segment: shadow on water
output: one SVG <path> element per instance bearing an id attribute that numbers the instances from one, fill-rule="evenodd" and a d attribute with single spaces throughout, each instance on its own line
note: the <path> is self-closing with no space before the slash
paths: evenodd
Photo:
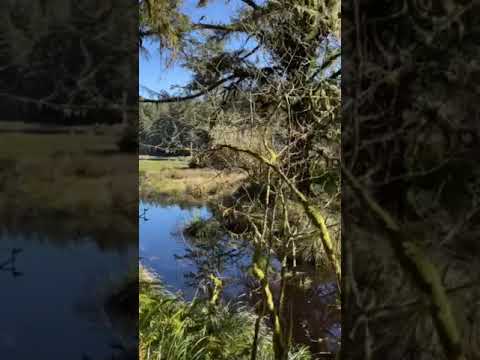
<path id="1" fill-rule="evenodd" d="M 187 224 L 197 219 L 211 219 L 212 214 L 207 207 L 192 207 L 141 201 L 139 208 L 140 219 L 140 255 L 142 264 L 160 277 L 163 283 L 174 292 L 181 292 L 186 299 L 205 296 L 209 291 L 209 274 L 215 274 L 222 279 L 224 286 L 223 297 L 225 301 L 236 303 L 247 303 L 256 308 L 261 298 L 259 284 L 250 276 L 248 271 L 254 251 L 248 242 L 226 236 L 222 233 L 212 233 L 202 238 L 189 237 L 182 231 Z M 308 345 L 314 353 L 329 352 L 336 352 L 341 335 L 340 320 L 340 312 L 336 306 L 337 290 L 332 274 L 320 274 L 313 268 L 306 264 L 298 267 L 295 274 L 287 283 L 285 289 L 286 308 L 292 321 L 292 335 L 295 342 Z M 278 299 L 280 292 L 280 280 L 273 278 L 270 285 L 274 296 Z M 272 266 L 278 270 L 281 263 L 276 259 L 272 259 Z"/>

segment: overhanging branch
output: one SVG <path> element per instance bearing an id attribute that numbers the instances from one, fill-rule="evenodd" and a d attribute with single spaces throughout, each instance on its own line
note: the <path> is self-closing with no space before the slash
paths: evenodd
<path id="1" fill-rule="evenodd" d="M 240 0 L 243 2 L 248 5 L 255 10 L 259 9 L 259 6 L 252 0 Z"/>
<path id="2" fill-rule="evenodd" d="M 213 30 L 217 31 L 230 32 L 241 31 L 242 27 L 236 24 L 234 25 L 225 25 L 217 24 L 197 23 L 193 23 L 192 26 L 193 30 Z"/>
<path id="3" fill-rule="evenodd" d="M 307 215 L 315 226 L 320 230 L 322 244 L 329 261 L 335 271 L 339 292 L 341 288 L 341 262 L 335 254 L 334 246 L 324 217 L 321 213 L 319 208 L 310 202 L 307 198 L 285 174 L 278 165 L 276 159 L 276 154 L 273 153 L 273 150 L 269 149 L 273 158 L 271 160 L 260 154 L 248 149 L 244 149 L 234 146 L 226 144 L 222 144 L 217 146 L 217 149 L 227 148 L 231 150 L 249 155 L 272 169 L 286 184 L 297 197 L 305 211 Z"/>
<path id="4" fill-rule="evenodd" d="M 224 83 L 233 79 L 237 76 L 235 75 L 231 75 L 218 81 L 201 91 L 197 93 L 191 95 L 181 96 L 177 96 L 169 97 L 161 99 L 141 99 L 140 102 L 145 103 L 166 103 L 179 102 L 191 100 L 199 97 L 213 90 Z"/>

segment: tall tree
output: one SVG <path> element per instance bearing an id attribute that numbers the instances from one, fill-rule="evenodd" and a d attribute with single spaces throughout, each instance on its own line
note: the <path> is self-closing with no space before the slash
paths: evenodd
<path id="1" fill-rule="evenodd" d="M 178 3 L 152 0 L 141 2 L 142 34 L 155 35 L 162 44 L 181 50 L 183 65 L 194 73 L 191 83 L 186 86 L 184 96 L 176 97 L 165 95 L 157 99 L 146 99 L 145 102 L 172 102 L 204 97 L 215 91 L 216 96 L 222 99 L 221 106 L 226 110 L 243 95 L 247 106 L 243 107 L 247 113 L 254 109 L 260 116 L 255 118 L 256 124 L 289 130 L 277 135 L 280 143 L 293 146 L 284 170 L 293 176 L 299 189 L 307 194 L 311 191 L 312 176 L 310 166 L 304 161 L 314 149 L 313 137 L 320 131 L 324 141 L 332 141 L 332 122 L 338 121 L 333 126 L 339 128 L 337 112 L 340 96 L 337 80 L 340 72 L 332 70 L 338 62 L 340 54 L 338 36 L 340 28 L 340 1 L 296 0 L 285 0 L 258 2 L 251 0 L 242 0 L 243 5 L 230 21 L 220 24 L 201 22 L 193 22 L 175 8 Z M 205 6 L 207 1 L 200 1 L 198 6 Z M 252 118 L 245 113 L 245 119 Z"/>
<path id="2" fill-rule="evenodd" d="M 175 103 L 197 99 L 213 104 L 211 116 L 206 116 L 208 128 L 225 130 L 232 127 L 237 134 L 248 128 L 259 144 L 237 144 L 225 137 L 226 142 L 214 147 L 215 152 L 230 151 L 249 158 L 250 180 L 263 189 L 253 196 L 246 196 L 245 204 L 236 204 L 222 213 L 244 213 L 249 229 L 241 235 L 251 238 L 257 250 L 252 266 L 253 273 L 261 285 L 266 311 L 274 321 L 274 336 L 276 359 L 283 360 L 288 357 L 290 342 L 288 330 L 290 320 L 285 299 L 285 285 L 277 299 L 273 299 L 270 287 L 267 260 L 273 249 L 284 259 L 280 277 L 286 283 L 287 256 L 290 256 L 295 270 L 297 245 L 313 254 L 315 264 L 325 263 L 330 266 L 339 284 L 341 276 L 337 237 L 329 236 L 333 228 L 338 229 L 338 190 L 339 186 L 340 102 L 339 73 L 340 45 L 338 37 L 340 29 L 340 1 L 298 0 L 237 0 L 238 11 L 223 23 L 196 22 L 179 14 L 178 7 L 164 6 L 157 14 L 145 12 L 148 17 L 168 13 L 170 21 L 159 34 L 153 25 L 166 19 L 146 19 L 143 33 L 160 38 L 160 44 L 174 46 L 182 65 L 193 72 L 192 80 L 178 97 L 161 93 L 157 98 L 143 99 L 144 103 Z M 206 6 L 208 1 L 200 1 L 198 6 Z M 256 355 L 254 340 L 252 360 Z M 296 218 L 292 208 L 298 209 Z M 234 157 L 229 152 L 230 163 Z"/>

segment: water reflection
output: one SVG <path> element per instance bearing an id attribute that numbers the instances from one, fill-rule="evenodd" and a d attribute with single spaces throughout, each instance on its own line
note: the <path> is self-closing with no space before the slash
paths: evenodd
<path id="1" fill-rule="evenodd" d="M 105 310 L 105 300 L 110 291 L 122 282 L 128 269 L 138 260 L 135 244 L 121 251 L 101 249 L 95 241 L 87 238 L 72 242 L 67 238 L 63 243 L 57 239 L 53 241 L 47 241 L 48 235 L 40 235 L 13 233 L 5 230 L 0 233 L 0 242 L 3 249 L 0 253 L 0 283 L 2 290 L 2 305 L 0 309 L 0 351 L 2 358 L 19 360 L 28 359 L 111 359 L 122 352 L 114 347 L 125 340 L 113 325 Z"/>
<path id="2" fill-rule="evenodd" d="M 334 353 L 339 350 L 339 343 L 341 336 L 341 314 L 336 304 L 338 294 L 335 280 L 324 274 L 318 274 L 315 270 L 304 265 L 298 269 L 298 273 L 289 277 L 286 282 L 284 295 L 285 303 L 285 310 L 282 316 L 285 328 L 291 328 L 292 337 L 296 343 L 308 345 L 314 354 Z M 256 283 L 251 283 L 249 293 L 250 303 L 259 305 L 264 296 Z M 270 286 L 274 297 L 278 303 L 282 286 L 279 276 L 270 280 Z"/>
<path id="3" fill-rule="evenodd" d="M 137 245 L 138 234 L 137 223 L 133 221 L 125 223 L 124 219 L 117 219 L 112 215 L 103 219 L 99 214 L 98 222 L 103 224 L 100 228 L 99 226 L 93 231 L 87 230 L 81 231 L 89 226 L 84 219 L 73 219 L 69 217 L 64 218 L 60 217 L 16 218 L 14 222 L 5 221 L 2 217 L 2 224 L 4 233 L 8 229 L 9 236 L 27 238 L 53 246 L 61 248 L 68 246 L 75 246 L 85 242 L 94 243 L 102 250 L 108 251 L 123 252 Z"/>
<path id="4" fill-rule="evenodd" d="M 207 218 L 211 215 L 207 208 L 203 207 L 195 207 L 187 209 L 183 209 L 177 205 L 160 206 L 153 203 L 141 202 L 139 214 L 142 215 L 140 223 L 139 234 L 140 243 L 139 244 L 140 256 L 142 264 L 161 277 L 162 281 L 174 291 L 180 290 L 184 293 L 185 297 L 190 299 L 195 295 L 195 291 L 186 280 L 185 275 L 195 271 L 195 266 L 187 261 L 182 261 L 181 257 L 187 255 L 188 244 L 181 237 L 175 236 L 180 230 L 182 226 L 194 216 L 201 218 Z"/>
<path id="5" fill-rule="evenodd" d="M 22 271 L 18 271 L 16 266 L 16 262 L 18 255 L 24 250 L 17 248 L 13 248 L 11 249 L 6 249 L 8 250 L 3 253 L 8 253 L 9 251 L 9 255 L 3 260 L 0 260 L 0 272 L 10 272 L 13 277 L 15 277 L 23 275 Z M 0 255 L 4 255 L 2 254 L 0 253 Z"/>
<path id="6" fill-rule="evenodd" d="M 222 233 L 202 239 L 192 237 L 184 234 L 183 229 L 193 219 L 207 219 L 211 218 L 211 213 L 207 207 L 181 207 L 177 205 L 170 205 L 164 206 L 153 203 L 141 202 L 139 212 L 141 216 L 140 237 L 140 254 L 142 263 L 153 272 L 160 276 L 163 282 L 174 291 L 181 291 L 186 299 L 191 299 L 195 296 L 200 297 L 208 294 L 209 274 L 214 274 L 222 278 L 224 285 L 224 298 L 239 298 L 245 291 L 246 270 L 250 264 L 252 251 L 246 242 L 229 238 Z"/>
<path id="7" fill-rule="evenodd" d="M 143 264 L 160 276 L 163 282 L 174 291 L 181 291 L 187 299 L 209 293 L 209 274 L 214 274 L 222 279 L 225 286 L 223 296 L 226 301 L 244 301 L 255 307 L 262 298 L 258 283 L 248 274 L 253 250 L 248 242 L 226 236 L 224 232 L 209 231 L 208 236 L 200 237 L 190 237 L 182 231 L 187 224 L 196 218 L 209 219 L 211 214 L 207 207 L 191 207 L 141 202 L 139 212 L 141 216 L 140 229 L 140 252 Z M 338 296 L 336 284 L 332 274 L 321 274 L 309 265 L 305 264 L 296 269 L 295 275 L 288 280 L 285 289 L 286 308 L 285 321 L 292 323 L 292 335 L 296 343 L 308 344 L 314 353 L 327 352 L 336 352 L 341 333 L 340 320 L 340 312 L 336 305 Z M 271 286 L 274 296 L 278 301 L 281 285 L 278 277 L 271 280 Z M 280 266 L 278 259 L 271 259 L 272 265 L 278 270 Z"/>
<path id="8" fill-rule="evenodd" d="M 210 295 L 211 288 L 209 276 L 213 274 L 217 277 L 222 279 L 223 287 L 223 298 L 226 300 L 238 299 L 242 297 L 247 289 L 244 284 L 248 278 L 248 270 L 251 264 L 251 259 L 253 252 L 248 243 L 239 239 L 234 239 L 223 234 L 206 238 L 199 238 L 183 236 L 188 246 L 185 250 L 185 254 L 181 256 L 175 254 L 175 258 L 183 261 L 187 261 L 194 266 L 194 271 L 190 271 L 184 275 L 188 285 L 193 288 L 201 290 L 201 294 L 205 294 Z"/>

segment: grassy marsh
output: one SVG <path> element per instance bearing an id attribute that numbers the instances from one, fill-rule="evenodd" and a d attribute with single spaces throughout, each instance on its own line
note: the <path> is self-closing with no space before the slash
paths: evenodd
<path id="1" fill-rule="evenodd" d="M 209 202 L 222 197 L 233 192 L 239 185 L 246 176 L 237 172 L 223 172 L 216 170 L 207 168 L 201 169 L 191 169 L 188 165 L 189 158 L 173 158 L 171 159 L 145 160 L 139 160 L 140 182 L 140 195 L 145 198 L 150 199 L 158 198 L 172 202 L 197 204 Z"/>

